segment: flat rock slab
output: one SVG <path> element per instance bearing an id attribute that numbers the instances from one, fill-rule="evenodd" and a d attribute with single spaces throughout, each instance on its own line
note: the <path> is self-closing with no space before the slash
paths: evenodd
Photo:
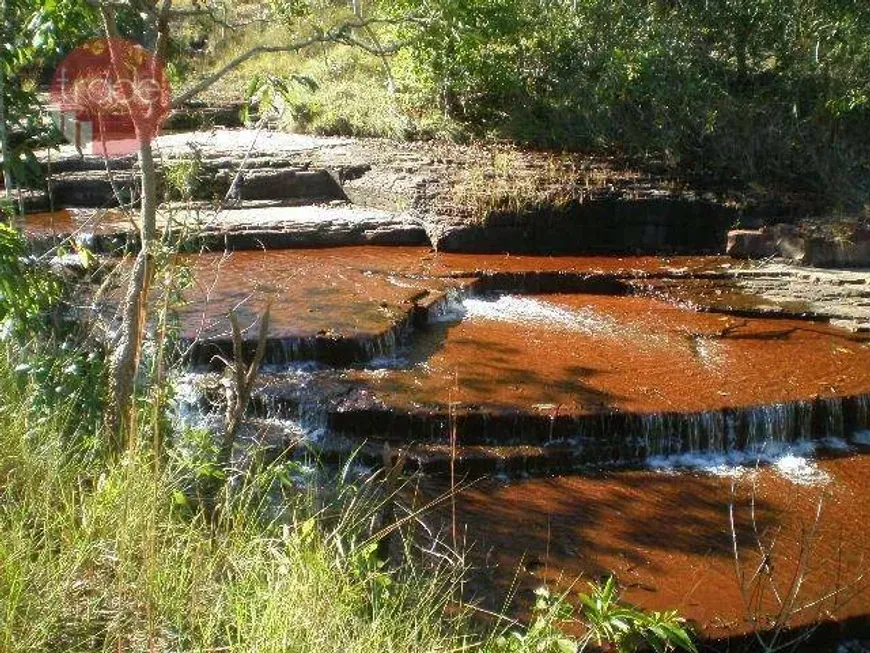
<path id="1" fill-rule="evenodd" d="M 305 167 L 310 163 L 312 154 L 318 152 L 328 153 L 331 148 L 343 148 L 354 142 L 350 139 L 326 137 L 317 137 L 262 130 L 216 128 L 207 130 L 161 134 L 153 143 L 154 155 L 160 159 L 170 159 L 197 157 L 201 160 L 217 162 L 218 167 L 237 165 L 247 158 L 249 162 L 271 162 L 271 166 L 250 166 L 255 167 Z M 106 162 L 99 154 L 81 153 L 71 145 L 62 145 L 52 153 L 51 167 L 54 172 L 105 171 Z M 115 170 L 129 170 L 136 166 L 136 157 L 135 153 L 111 158 L 108 166 Z"/>
<path id="2" fill-rule="evenodd" d="M 348 372 L 348 378 L 358 386 L 359 408 L 380 404 L 407 412 L 431 410 L 442 413 L 450 403 L 493 414 L 515 411 L 549 417 L 615 412 L 643 414 L 696 413 L 870 392 L 870 338 L 805 321 L 740 318 L 698 312 L 652 298 L 588 295 L 505 296 L 467 299 L 460 320 L 432 330 L 426 338 L 420 338 L 403 369 Z M 353 394 L 344 399 L 349 412 L 357 411 Z"/>
<path id="3" fill-rule="evenodd" d="M 426 234 L 420 221 L 412 216 L 391 213 L 375 209 L 368 209 L 338 202 L 324 205 L 240 207 L 218 212 L 207 210 L 194 213 L 181 212 L 180 220 L 172 219 L 180 228 L 204 238 L 215 236 L 226 239 L 227 249 L 273 249 L 359 245 L 428 245 Z M 164 222 L 169 220 L 170 212 L 164 212 Z"/>
<path id="4" fill-rule="evenodd" d="M 726 253 L 735 258 L 756 259 L 780 257 L 798 264 L 823 268 L 870 268 L 870 226 L 854 220 L 850 221 L 831 219 L 826 221 L 807 220 L 794 224 L 778 224 L 754 230 L 733 230 L 728 233 Z"/>
<path id="5" fill-rule="evenodd" d="M 471 360 L 476 374 L 484 374 L 489 360 L 505 358 L 517 371 L 518 391 L 536 393 L 533 377 L 519 374 L 530 361 L 554 359 L 542 367 L 556 374 L 539 378 L 541 396 L 530 404 L 555 405 L 576 413 L 583 404 L 610 406 L 612 397 L 622 394 L 617 388 L 598 388 L 584 399 L 583 382 L 565 384 L 572 372 L 563 368 L 573 356 L 588 357 L 600 343 L 622 343 L 632 362 L 651 355 L 650 374 L 697 364 L 703 372 L 729 347 L 739 348 L 744 341 L 790 342 L 817 329 L 823 342 L 853 338 L 851 334 L 817 323 L 831 321 L 859 332 L 869 324 L 867 275 L 856 272 L 809 273 L 803 268 L 791 266 L 736 266 L 721 257 L 629 258 L 494 256 L 438 253 L 423 247 L 384 247 L 362 246 L 255 251 L 258 241 L 281 236 L 288 208 L 258 208 L 255 215 L 272 214 L 271 229 L 262 220 L 248 231 L 247 211 L 227 212 L 225 237 L 246 240 L 253 249 L 226 254 L 180 255 L 175 261 L 192 271 L 193 283 L 181 308 L 183 339 L 194 344 L 192 361 L 210 363 L 214 354 L 230 357 L 228 313 L 234 309 L 252 326 L 271 301 L 269 363 L 308 359 L 342 365 L 364 362 L 381 355 L 394 355 L 406 344 L 405 358 L 429 370 L 425 376 L 402 369 L 377 377 L 379 385 L 390 377 L 420 391 L 411 404 L 436 406 L 444 401 L 449 388 L 436 391 L 432 365 L 443 358 L 443 373 L 449 376 Z M 511 386 L 492 369 L 492 386 L 475 377 L 481 394 L 467 398 L 470 405 L 484 405 Z M 613 406 L 645 412 L 668 410 L 668 404 L 658 400 L 648 405 Z M 772 331 L 744 338 L 734 334 L 753 333 L 763 323 Z M 249 350 L 258 336 L 253 325 L 245 335 Z M 693 406 L 679 406 L 680 411 L 698 411 L 712 396 Z M 541 354 L 532 345 L 553 341 Z M 521 395 L 505 398 L 506 405 L 516 405 Z M 587 369 L 577 360 L 576 373 Z M 712 389 L 718 376 L 706 379 Z M 563 347 L 577 354 L 562 356 Z M 303 217 L 311 207 L 297 209 Z M 601 379 L 616 379 L 612 371 Z"/>
<path id="6" fill-rule="evenodd" d="M 421 248 L 346 247 L 333 249 L 301 249 L 270 252 L 240 251 L 229 254 L 178 255 L 175 264 L 191 272 L 191 286 L 183 292 L 184 304 L 178 307 L 182 341 L 189 346 L 188 359 L 197 364 L 213 365 L 219 362 L 215 357 L 232 358 L 232 345 L 228 314 L 234 311 L 241 324 L 247 359 L 255 348 L 261 319 L 269 307 L 266 363 L 279 364 L 297 360 L 316 361 L 333 365 L 348 365 L 394 354 L 402 340 L 408 336 L 416 320 L 427 320 L 427 312 L 451 290 L 468 282 L 463 279 L 422 277 L 416 274 L 428 250 Z"/>
<path id="7" fill-rule="evenodd" d="M 398 215 L 375 209 L 366 209 L 339 202 L 327 204 L 296 206 L 262 202 L 256 205 L 243 205 L 220 211 L 208 208 L 183 208 L 163 207 L 158 212 L 158 225 L 161 230 L 170 230 L 184 240 L 187 248 L 224 250 L 329 247 L 370 244 L 377 245 L 427 245 L 428 239 L 420 221 L 410 215 Z M 27 215 L 21 221 L 21 226 L 37 250 L 44 250 L 66 240 L 88 246 L 100 253 L 111 253 L 119 248 L 135 245 L 138 237 L 135 214 L 116 211 L 73 210 Z"/>
<path id="8" fill-rule="evenodd" d="M 734 268 L 726 277 L 687 280 L 665 279 L 642 280 L 634 284 L 645 292 L 683 303 L 696 309 L 745 316 L 797 317 L 827 322 L 854 332 L 870 331 L 870 271 L 808 268 L 784 263 L 769 262 Z"/>
<path id="9" fill-rule="evenodd" d="M 237 169 L 244 164 L 244 172 L 233 187 L 234 195 L 245 200 L 294 199 L 348 199 L 354 203 L 398 213 L 412 212 L 421 219 L 431 243 L 440 250 L 486 253 L 711 253 L 723 250 L 726 230 L 736 217 L 734 209 L 714 196 L 685 189 L 663 191 L 667 181 L 611 163 L 575 157 L 568 161 L 550 155 L 514 150 L 429 143 L 400 143 L 388 140 L 311 137 L 267 131 L 224 129 L 163 135 L 155 142 L 155 151 L 168 169 L 181 159 L 194 159 L 199 167 L 195 198 L 223 197 L 230 188 Z M 69 205 L 103 206 L 115 201 L 105 181 L 102 161 L 98 157 L 82 156 L 67 146 L 52 162 L 54 193 Z M 136 168 L 133 156 L 111 161 L 133 197 L 136 185 L 124 177 Z"/>

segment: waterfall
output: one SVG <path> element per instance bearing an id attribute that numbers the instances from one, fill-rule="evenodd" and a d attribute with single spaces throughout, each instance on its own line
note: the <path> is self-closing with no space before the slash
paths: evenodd
<path id="1" fill-rule="evenodd" d="M 790 403 L 779 403 L 749 409 L 745 411 L 745 449 L 756 449 L 769 443 L 781 443 L 811 439 L 813 408 L 812 402 L 800 401 Z M 837 430 L 827 429 L 822 436 L 842 437 L 842 418 Z M 836 403 L 838 414 L 842 415 L 841 403 L 838 399 Z M 825 412 L 831 414 L 830 409 Z"/>
<path id="2" fill-rule="evenodd" d="M 870 394 L 853 397 L 837 397 L 695 413 L 658 413 L 646 414 L 614 413 L 599 415 L 585 415 L 574 418 L 572 434 L 561 433 L 547 442 L 545 446 L 571 446 L 583 451 L 583 455 L 589 462 L 622 463 L 640 462 L 645 459 L 684 455 L 728 454 L 732 452 L 752 453 L 771 448 L 780 449 L 788 445 L 828 440 L 830 444 L 843 443 L 855 432 L 870 429 Z M 494 443 L 498 440 L 492 433 L 488 439 Z"/>

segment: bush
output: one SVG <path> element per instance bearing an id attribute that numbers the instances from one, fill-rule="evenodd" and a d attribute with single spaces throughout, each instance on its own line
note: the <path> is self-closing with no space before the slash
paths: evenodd
<path id="1" fill-rule="evenodd" d="M 865 78 L 870 62 L 870 14 L 853 3 L 741 0 L 687 3 L 664 0 L 492 0 L 485 2 L 405 0 L 391 5 L 396 13 L 433 11 L 433 18 L 420 38 L 413 38 L 399 75 L 403 83 L 419 86 L 418 94 L 484 133 L 492 133 L 543 146 L 622 151 L 628 155 L 661 157 L 688 170 L 714 173 L 720 180 L 755 181 L 806 188 L 838 199 L 843 205 L 861 205 L 870 193 L 870 93 Z"/>

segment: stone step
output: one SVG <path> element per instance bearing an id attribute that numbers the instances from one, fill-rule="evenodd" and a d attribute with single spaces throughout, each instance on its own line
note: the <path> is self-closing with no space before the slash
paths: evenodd
<path id="1" fill-rule="evenodd" d="M 644 466 L 648 460 L 638 456 L 627 460 L 615 460 L 607 456 L 609 452 L 606 448 L 593 451 L 588 448 L 558 444 L 538 446 L 464 446 L 452 447 L 446 444 L 438 445 L 416 445 L 388 449 L 392 465 L 402 459 L 406 471 L 420 473 L 430 476 L 448 477 L 453 476 L 456 481 L 469 481 L 489 477 L 516 478 L 554 476 L 605 468 Z M 816 455 L 843 456 L 844 452 L 839 443 L 820 440 L 816 449 Z M 379 462 L 377 447 L 373 443 L 368 445 L 365 461 L 375 465 Z M 870 448 L 861 440 L 847 441 L 852 451 L 867 453 Z M 699 455 L 718 454 L 724 456 L 731 452 L 705 452 Z M 755 453 L 761 458 L 765 452 L 760 450 Z M 677 463 L 679 458 L 671 458 Z"/>
<path id="2" fill-rule="evenodd" d="M 519 212 L 495 212 L 480 220 L 470 220 L 463 216 L 433 215 L 427 222 L 432 242 L 440 251 L 489 253 L 508 252 L 516 254 L 605 254 L 609 255 L 674 254 L 717 254 L 724 250 L 727 230 L 733 223 L 735 215 L 729 208 L 705 200 L 655 195 L 651 196 L 627 196 L 602 192 L 592 193 L 581 201 L 573 201 L 563 206 L 544 206 Z"/>
<path id="3" fill-rule="evenodd" d="M 492 169 L 494 158 L 481 148 L 440 147 L 423 143 L 405 144 L 382 140 L 311 137 L 268 131 L 218 129 L 207 131 L 161 135 L 154 144 L 160 161 L 169 173 L 182 171 L 182 159 L 192 163 L 196 173 L 191 188 L 195 198 L 209 199 L 226 194 L 235 171 L 244 163 L 244 175 L 237 192 L 241 199 L 345 199 L 357 204 L 399 213 L 412 211 L 421 218 L 431 243 L 443 252 L 554 254 L 718 253 L 724 250 L 726 230 L 737 218 L 736 209 L 709 196 L 689 191 L 663 192 L 652 179 L 641 179 L 627 171 L 612 170 L 600 177 L 568 172 L 552 180 L 551 158 L 533 153 L 517 153 L 516 168 L 504 179 L 504 171 Z M 81 156 L 67 148 L 52 163 L 60 199 L 70 204 L 114 201 L 107 191 L 98 196 L 94 186 L 86 194 L 80 182 L 85 172 L 100 176 L 103 165 L 99 157 Z M 541 181 L 565 191 L 525 197 L 527 186 L 537 187 Z M 134 157 L 127 156 L 111 161 L 119 172 L 135 168 Z M 499 203 L 497 198 L 516 191 L 516 202 Z M 471 183 L 479 177 L 492 183 Z"/>
<path id="4" fill-rule="evenodd" d="M 262 315 L 271 307 L 264 364 L 281 365 L 298 361 L 312 361 L 338 367 L 367 362 L 379 357 L 394 357 L 416 328 L 422 328 L 434 314 L 442 310 L 452 292 L 461 292 L 475 281 L 471 278 L 443 277 L 421 277 L 412 271 L 428 250 L 420 247 L 347 247 L 334 249 L 312 248 L 268 252 L 238 251 L 230 255 L 218 254 L 187 255 L 176 257 L 176 265 L 188 270 L 192 284 L 184 292 L 185 303 L 177 309 L 180 342 L 190 364 L 223 368 L 223 360 L 231 360 L 233 348 L 228 313 L 233 310 L 241 323 L 244 357 L 250 361 L 256 348 Z"/>
<path id="5" fill-rule="evenodd" d="M 196 208 L 181 208 L 165 205 L 158 210 L 158 228 L 165 232 L 168 228 L 177 240 L 182 251 L 222 251 L 336 247 L 356 245 L 428 245 L 428 239 L 420 221 L 412 216 L 356 207 L 340 201 L 319 204 L 303 205 L 274 202 L 246 202 L 218 211 L 206 205 Z M 111 254 L 138 248 L 138 231 L 135 224 L 136 214 L 118 211 L 73 210 L 24 216 L 20 222 L 35 251 L 46 251 L 63 241 L 72 240 L 99 254 Z"/>
<path id="6" fill-rule="evenodd" d="M 228 195 L 235 200 L 292 200 L 310 203 L 347 199 L 338 182 L 329 171 L 285 168 L 249 168 L 244 169 L 236 178 L 235 170 L 210 170 L 199 174 L 190 182 L 191 200 L 222 200 Z M 106 208 L 138 203 L 139 193 L 138 188 L 139 180 L 132 169 L 113 171 L 114 185 L 104 170 L 61 172 L 52 176 L 49 185 L 55 205 L 61 207 L 93 207 Z M 175 193 L 167 188 L 166 175 L 161 173 L 158 184 L 160 196 L 171 196 Z M 229 192 L 234 181 L 234 191 Z"/>
<path id="7" fill-rule="evenodd" d="M 391 408 L 348 408 L 345 398 L 355 390 L 352 384 L 334 377 L 331 382 L 321 380 L 316 388 L 304 384 L 277 390 L 275 386 L 259 389 L 252 399 L 251 414 L 261 417 L 295 419 L 313 411 L 328 432 L 349 442 L 387 442 L 398 448 L 413 446 L 433 456 L 418 455 L 420 467 L 443 465 L 443 453 L 449 449 L 453 437 L 472 466 L 477 458 L 516 457 L 518 466 L 570 469 L 583 465 L 608 463 L 635 464 L 653 456 L 747 450 L 767 442 L 784 443 L 832 437 L 849 440 L 854 433 L 870 429 L 870 393 L 772 404 L 724 408 L 697 413 L 636 413 L 603 409 L 597 413 L 550 415 L 543 411 L 467 409 L 459 407 L 454 411 L 432 411 Z"/>
<path id="8" fill-rule="evenodd" d="M 819 358 L 831 386 L 844 387 L 843 374 L 866 356 L 862 338 L 812 322 L 847 316 L 845 302 L 816 307 L 753 296 L 742 287 L 742 270 L 723 266 L 718 259 L 633 259 L 619 260 L 498 257 L 435 254 L 426 248 L 397 246 L 406 235 L 422 234 L 419 225 L 309 220 L 312 207 L 263 207 L 225 212 L 220 227 L 187 240 L 187 247 L 241 250 L 227 256 L 222 253 L 180 255 L 174 261 L 192 272 L 184 306 L 179 307 L 180 338 L 192 363 L 219 367 L 232 356 L 228 311 L 235 310 L 243 319 L 246 358 L 255 350 L 258 317 L 273 304 L 264 363 L 276 365 L 314 360 L 334 366 L 357 365 L 378 358 L 399 356 L 383 370 L 346 370 L 346 376 L 401 410 L 402 394 L 389 388 L 420 388 L 412 400 L 437 412 L 450 401 L 446 379 L 470 374 L 476 391 L 463 400 L 468 405 L 485 405 L 507 391 L 509 407 L 525 394 L 541 396 L 522 399 L 518 405 L 607 404 L 626 391 L 619 383 L 641 383 L 654 391 L 661 383 L 677 385 L 678 370 L 693 376 L 711 402 L 734 394 L 751 404 L 751 385 L 735 382 L 754 358 L 781 351 L 784 357 Z M 784 360 L 770 360 L 762 385 L 771 402 L 779 400 L 775 387 L 796 373 Z M 396 242 L 395 246 L 324 248 L 317 245 Z M 809 398 L 822 379 L 801 378 Z M 195 233 L 214 217 L 206 212 L 189 229 Z M 493 378 L 468 368 L 472 361 L 481 361 Z M 111 240 L 118 234 L 108 229 L 90 241 Z M 344 208 L 331 205 L 323 212 L 334 219 Z M 641 360 L 643 378 L 626 373 Z M 496 383 L 501 375 L 511 380 L 507 390 Z M 254 251 L 288 244 L 303 248 Z M 364 402 L 347 408 L 354 411 L 373 408 Z M 301 221 L 288 223 L 287 214 L 297 211 Z M 463 320 L 472 301 L 471 320 Z M 55 227 L 68 234 L 70 225 Z"/>

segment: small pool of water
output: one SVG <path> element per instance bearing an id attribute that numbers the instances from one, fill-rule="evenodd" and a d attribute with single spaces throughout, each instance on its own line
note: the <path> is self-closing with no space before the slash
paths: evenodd
<path id="1" fill-rule="evenodd" d="M 544 296 L 504 296 L 468 299 L 454 314 L 454 322 L 440 322 L 411 352 L 408 369 L 349 373 L 389 405 L 465 405 L 531 409 L 544 405 L 567 414 L 606 410 L 642 412 L 694 412 L 731 407 L 758 405 L 870 392 L 870 338 L 802 320 L 742 318 L 698 312 L 654 298 L 589 295 L 548 295 Z"/>
<path id="2" fill-rule="evenodd" d="M 491 609 L 503 610 L 502 600 L 515 585 L 514 601 L 506 608 L 510 614 L 528 615 L 535 588 L 545 584 L 556 590 L 586 589 L 586 582 L 615 574 L 628 601 L 650 610 L 677 609 L 698 628 L 704 638 L 727 637 L 771 627 L 777 605 L 768 583 L 758 608 L 747 610 L 741 596 L 729 517 L 732 505 L 741 571 L 750 580 L 761 562 L 755 534 L 768 546 L 774 539 L 773 578 L 779 592 L 786 592 L 798 566 L 801 548 L 810 547 L 797 606 L 820 602 L 794 614 L 789 625 L 806 625 L 820 618 L 865 618 L 870 612 L 870 592 L 866 578 L 870 541 L 866 536 L 870 507 L 867 501 L 870 455 L 853 456 L 810 461 L 826 479 L 822 484 L 799 484 L 775 465 L 742 471 L 738 476 L 687 472 L 625 471 L 513 481 L 484 480 L 455 496 L 455 510 L 461 541 L 474 543 L 469 557 L 476 570 L 469 592 Z M 430 520 L 449 533 L 452 505 L 448 500 Z M 449 489 L 445 484 L 429 479 L 426 496 L 434 496 Z M 819 504 L 821 509 L 818 525 L 813 531 Z"/>

